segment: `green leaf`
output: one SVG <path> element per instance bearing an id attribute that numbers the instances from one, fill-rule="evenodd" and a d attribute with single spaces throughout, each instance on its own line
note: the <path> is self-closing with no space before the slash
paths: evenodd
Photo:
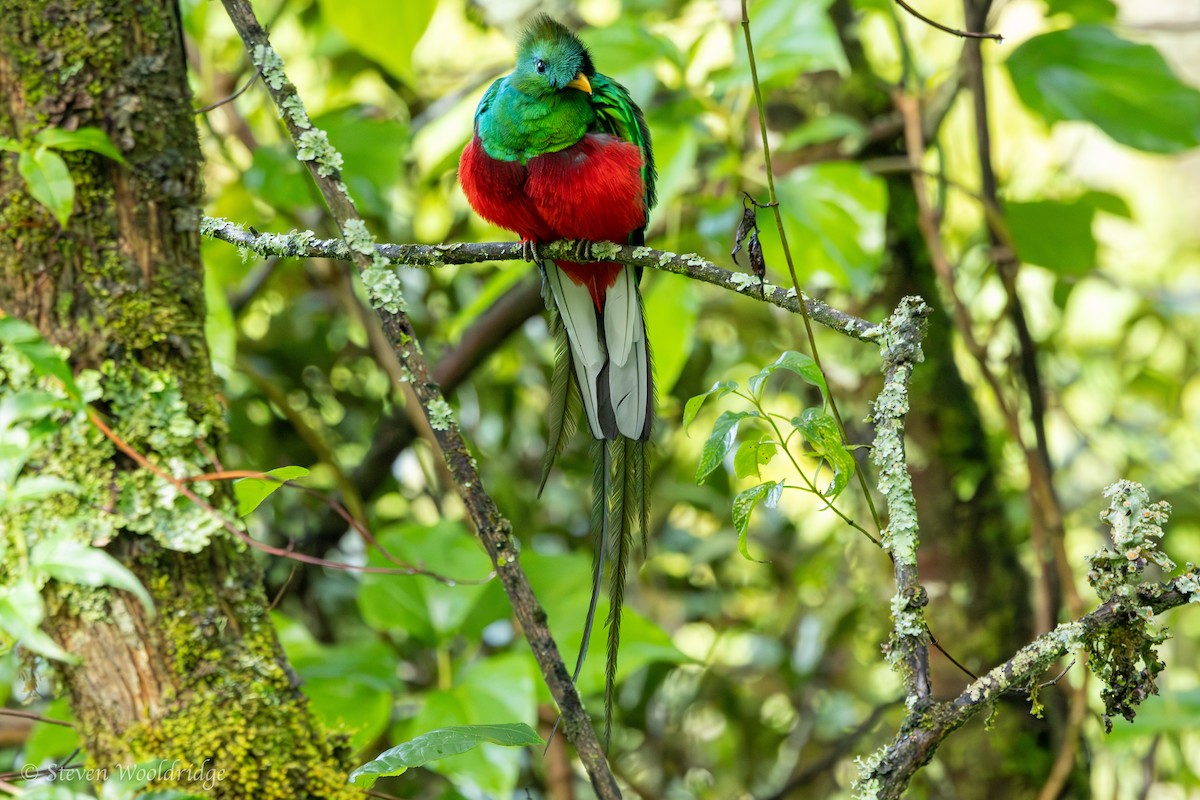
<path id="1" fill-rule="evenodd" d="M 734 458 L 734 465 L 735 473 L 739 478 L 756 477 L 760 476 L 759 468 L 769 463 L 778 452 L 778 448 L 775 442 L 764 438 L 759 440 L 747 440 L 742 442 L 737 451 Z"/>
<path id="2" fill-rule="evenodd" d="M 696 475 L 696 482 L 700 483 L 719 466 L 732 447 L 735 440 L 740 421 L 748 417 L 757 417 L 758 413 L 742 411 L 738 412 L 726 411 L 721 414 L 716 421 L 709 437 L 703 447 Z"/>
<path id="3" fill-rule="evenodd" d="M 35 138 L 42 146 L 63 151 L 77 151 L 82 150 L 98 153 L 122 164 L 128 163 L 104 131 L 95 127 L 83 127 L 73 131 L 67 131 L 57 128 L 48 128 L 39 132 Z"/>
<path id="4" fill-rule="evenodd" d="M 1005 214 L 1019 258 L 1025 262 L 1041 266 L 1063 275 L 1083 275 L 1093 269 L 1096 263 L 1096 244 L 1092 231 L 1095 207 L 1082 202 L 1065 202 L 1047 200 L 1030 202 L 1011 202 L 1005 204 Z"/>
<path id="5" fill-rule="evenodd" d="M 103 550 L 72 539 L 67 534 L 38 541 L 30 551 L 30 565 L 33 570 L 62 582 L 94 587 L 106 585 L 133 593 L 149 611 L 153 611 L 153 603 L 148 593 L 136 576 L 127 568 Z"/>
<path id="6" fill-rule="evenodd" d="M 715 383 L 708 391 L 690 398 L 685 405 L 682 423 L 685 431 L 695 419 L 705 400 L 714 393 L 719 398 L 734 391 L 739 387 L 735 381 L 726 380 Z"/>
<path id="7" fill-rule="evenodd" d="M 1020 100 L 1049 124 L 1067 120 L 1091 122 L 1116 141 L 1137 149 L 1157 153 L 1175 153 L 1200 144 L 1200 91 L 1180 81 L 1154 46 L 1123 40 L 1106 27 L 1096 25 L 1081 25 L 1036 36 L 1024 42 L 1005 62 Z"/>
<path id="8" fill-rule="evenodd" d="M 31 574 L 18 577 L 14 583 L 0 590 L 0 630 L 29 650 L 51 659 L 77 664 L 79 659 L 62 649 L 53 639 L 39 628 L 45 614 L 44 600 Z"/>
<path id="9" fill-rule="evenodd" d="M 392 736 L 396 742 L 414 738 L 419 734 L 452 726 L 491 726 L 499 720 L 535 724 L 537 717 L 538 670 L 531 654 L 526 651 L 491 656 L 476 660 L 458 673 L 453 689 L 429 691 L 424 695 L 421 709 L 411 721 L 395 726 Z M 526 754 L 516 748 L 487 746 L 426 763 L 425 768 L 445 776 L 465 797 L 513 798 Z"/>
<path id="10" fill-rule="evenodd" d="M 18 140 L 8 137 L 0 137 L 0 150 L 12 152 L 22 152 L 24 148 Z"/>
<path id="11" fill-rule="evenodd" d="M 748 387 L 757 396 L 761 396 L 761 388 L 766 379 L 779 369 L 784 369 L 797 375 L 810 384 L 820 389 L 823 399 L 827 399 L 828 391 L 825 377 L 813 359 L 807 355 L 794 351 L 785 351 L 776 361 L 766 367 L 748 380 Z"/>
<path id="12" fill-rule="evenodd" d="M 412 767 L 422 766 L 432 761 L 466 752 L 485 742 L 511 747 L 519 747 L 541 745 L 545 743 L 534 730 L 524 723 L 509 723 L 485 725 L 455 726 L 434 730 L 382 753 L 375 759 L 351 772 L 349 781 L 362 788 L 370 788 L 378 778 L 399 775 Z"/>
<path id="13" fill-rule="evenodd" d="M 429 644 L 437 644 L 457 636 L 470 619 L 475 625 L 483 625 L 504 614 L 504 602 L 492 603 L 490 619 L 477 619 L 471 616 L 477 605 L 489 597 L 491 583 L 458 583 L 449 586 L 432 578 L 370 574 L 363 576 L 357 601 L 364 620 L 372 629 L 385 632 L 398 632 Z M 432 526 L 413 524 L 393 526 L 379 533 L 378 540 L 387 551 L 397 558 L 445 577 L 463 581 L 481 581 L 490 574 L 493 565 L 474 538 L 460 522 L 441 520 Z M 396 566 L 373 551 L 368 562 L 372 566 Z"/>
<path id="14" fill-rule="evenodd" d="M 234 491 L 237 502 L 237 513 L 243 517 L 251 513 L 269 496 L 283 486 L 284 482 L 309 475 L 309 469 L 297 466 L 286 466 L 264 472 L 265 478 L 247 478 L 237 481 L 234 485 Z"/>
<path id="15" fill-rule="evenodd" d="M 835 498 L 846 488 L 854 473 L 856 463 L 852 454 L 843 443 L 840 431 L 834 418 L 818 409 L 810 408 L 804 410 L 800 416 L 791 420 L 794 427 L 801 432 L 815 453 L 833 469 L 834 474 L 833 479 L 823 494 L 827 497 Z"/>
<path id="16" fill-rule="evenodd" d="M 761 500 L 769 508 L 776 507 L 784 486 L 783 481 L 773 481 L 760 484 L 744 491 L 735 496 L 732 506 L 732 515 L 735 529 L 738 534 L 738 545 L 739 553 L 747 560 L 758 561 L 749 554 L 748 545 L 748 528 L 752 511 Z"/>
<path id="17" fill-rule="evenodd" d="M 51 211 L 62 227 L 66 227 L 73 209 L 74 201 L 74 183 L 64 160 L 56 153 L 43 146 L 32 152 L 21 151 L 18 161 L 18 171 L 24 179 L 31 196 Z"/>
<path id="18" fill-rule="evenodd" d="M 777 183 L 780 208 L 793 260 L 802 279 L 823 272 L 843 287 L 864 288 L 882 263 L 887 195 L 884 180 L 856 163 L 848 162 L 828 162 L 793 170 Z M 768 268 L 786 274 L 785 257 L 774 226 L 763 230 L 761 239 Z"/>
<path id="19" fill-rule="evenodd" d="M 1117 10 L 1116 5 L 1110 0 L 1046 0 L 1048 16 L 1061 13 L 1070 15 L 1079 23 L 1097 22 L 1101 23 L 1110 22 L 1115 19 Z"/>
<path id="20" fill-rule="evenodd" d="M 59 380 L 70 397 L 79 401 L 82 408 L 81 393 L 75 382 L 71 368 L 55 347 L 45 340 L 37 329 L 25 321 L 10 316 L 0 318 L 0 344 L 11 347 L 28 361 L 38 377 L 51 376 Z"/>
<path id="21" fill-rule="evenodd" d="M 350 46 L 364 55 L 376 61 L 395 76 L 406 81 L 412 81 L 412 51 L 424 33 L 433 15 L 436 3 L 431 0 L 409 0 L 388 5 L 385 10 L 374 0 L 320 0 L 321 13 L 325 20 L 342 34 Z"/>

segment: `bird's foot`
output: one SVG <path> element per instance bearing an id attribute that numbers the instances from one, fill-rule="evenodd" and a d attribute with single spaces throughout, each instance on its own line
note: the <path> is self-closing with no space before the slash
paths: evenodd
<path id="1" fill-rule="evenodd" d="M 573 249 L 573 253 L 576 260 L 582 262 L 591 260 L 591 250 L 593 242 L 585 239 L 581 239 L 576 241 Z"/>
<path id="2" fill-rule="evenodd" d="M 521 244 L 521 250 L 522 258 L 528 262 L 540 262 L 542 259 L 538 251 L 538 247 L 537 243 L 529 239 L 522 239 Z"/>

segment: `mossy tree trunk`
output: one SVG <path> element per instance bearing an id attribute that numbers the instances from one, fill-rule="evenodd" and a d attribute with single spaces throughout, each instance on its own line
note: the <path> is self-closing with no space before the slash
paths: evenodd
<path id="1" fill-rule="evenodd" d="M 14 154 L 0 154 L 0 308 L 35 325 L 51 341 L 68 349 L 72 368 L 91 388 L 91 401 L 120 437 L 152 462 L 179 475 L 211 471 L 224 425 L 204 336 L 205 308 L 199 246 L 200 157 L 175 0 L 0 0 L 0 135 L 30 145 L 38 131 L 96 126 L 105 131 L 127 160 L 126 166 L 92 152 L 63 152 L 76 189 L 73 213 L 66 228 L 29 195 Z M 93 427 L 65 425 L 54 450 L 35 459 L 34 468 L 69 479 L 83 488 L 76 496 L 48 503 L 20 535 L 36 537 L 36 525 L 54 524 L 105 548 L 140 577 L 155 602 L 153 614 L 126 593 L 49 584 L 47 632 L 82 662 L 58 669 L 90 760 L 99 768 L 166 758 L 220 780 L 202 793 L 231 798 L 358 797 L 346 787 L 345 747 L 317 724 L 278 645 L 254 555 L 222 528 L 220 522 L 119 451 Z M 209 484 L 201 490 L 219 511 L 231 518 L 228 493 Z M 201 791 L 184 770 L 162 773 L 183 788 Z"/>

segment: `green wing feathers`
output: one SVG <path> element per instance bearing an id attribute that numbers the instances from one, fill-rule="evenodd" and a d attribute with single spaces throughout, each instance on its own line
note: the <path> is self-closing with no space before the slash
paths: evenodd
<path id="1" fill-rule="evenodd" d="M 632 99 L 623 85 L 603 75 L 598 74 L 591 78 L 592 94 L 592 103 L 596 110 L 600 129 L 638 146 L 642 153 L 643 161 L 642 176 L 644 185 L 647 215 L 656 202 L 656 182 L 657 176 L 649 130 L 642 111 Z"/>

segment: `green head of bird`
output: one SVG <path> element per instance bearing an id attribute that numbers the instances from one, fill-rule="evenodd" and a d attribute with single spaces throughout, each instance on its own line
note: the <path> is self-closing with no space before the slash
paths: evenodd
<path id="1" fill-rule="evenodd" d="M 545 98 L 560 92 L 577 90 L 590 95 L 592 90 L 589 78 L 596 75 L 589 52 L 583 42 L 566 27 L 543 13 L 536 17 L 525 31 L 519 44 L 516 66 L 510 78 L 513 86 L 523 93 L 532 97 Z"/>

